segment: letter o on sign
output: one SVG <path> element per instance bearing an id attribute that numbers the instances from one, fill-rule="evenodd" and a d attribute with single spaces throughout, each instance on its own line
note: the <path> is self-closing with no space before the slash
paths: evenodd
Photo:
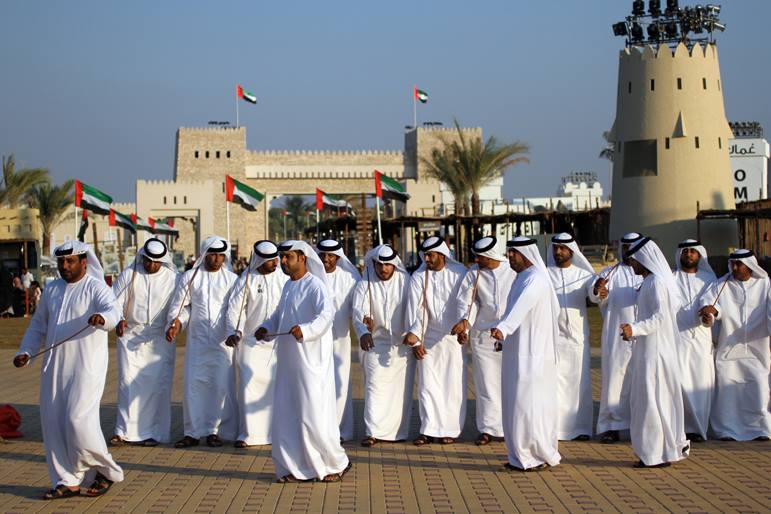
<path id="1" fill-rule="evenodd" d="M 746 178 L 746 174 L 745 170 L 741 169 L 737 169 L 734 173 L 734 177 L 735 181 L 740 182 L 744 181 Z"/>

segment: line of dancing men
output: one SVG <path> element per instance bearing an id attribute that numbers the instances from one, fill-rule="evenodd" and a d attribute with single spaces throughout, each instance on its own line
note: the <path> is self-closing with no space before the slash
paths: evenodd
<path id="1" fill-rule="evenodd" d="M 408 439 L 415 375 L 421 428 L 413 444 L 452 443 L 460 436 L 466 416 L 467 346 L 473 358 L 478 445 L 504 440 L 508 456 L 504 470 L 535 471 L 559 464 L 558 440 L 588 440 L 593 435 L 587 302 L 598 303 L 602 314 L 602 390 L 597 430 L 603 443 L 614 443 L 627 430 L 640 467 L 664 467 L 687 456 L 691 442 L 703 441 L 708 435 L 727 440 L 767 440 L 771 434 L 769 391 L 771 292 L 768 277 L 749 250 L 731 253 L 728 274 L 717 280 L 701 243 L 687 239 L 676 249 L 674 274 L 655 241 L 632 232 L 619 241 L 620 262 L 596 274 L 570 234 L 553 236 L 544 264 L 535 240 L 521 236 L 507 242 L 505 255 L 494 237 L 484 237 L 472 244 L 476 262 L 470 269 L 455 260 L 443 239 L 431 236 L 421 243 L 422 265 L 410 276 L 393 248 L 382 244 L 366 254 L 362 273 L 350 262 L 338 241 L 324 239 L 315 249 L 303 241 L 255 242 L 248 267 L 239 277 L 230 270 L 230 243 L 216 235 L 205 240 L 193 268 L 178 275 L 163 241 L 150 238 L 110 290 L 94 252 L 84 243 L 68 242 L 54 249 L 61 278 L 48 285 L 13 363 L 20 368 L 42 352 L 40 410 L 49 473 L 53 488 L 44 495 L 50 499 L 103 494 L 124 475 L 109 453 L 100 429 L 99 409 L 107 368 L 107 331 L 115 328 L 118 338 L 118 413 L 112 443 L 151 446 L 170 442 L 171 398 L 176 336 L 186 329 L 183 406 L 184 437 L 174 445 L 181 448 L 234 441 L 237 448 L 270 444 L 279 483 L 303 480 L 339 481 L 352 466 L 341 443 L 353 438 L 350 327 L 357 333 L 364 379 L 364 447 Z"/>

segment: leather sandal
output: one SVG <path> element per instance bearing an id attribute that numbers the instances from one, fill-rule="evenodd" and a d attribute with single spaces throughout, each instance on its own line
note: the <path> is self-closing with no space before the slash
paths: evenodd
<path id="1" fill-rule="evenodd" d="M 206 437 L 206 444 L 210 447 L 220 447 L 224 444 L 223 443 L 222 439 L 216 434 L 211 434 Z"/>
<path id="2" fill-rule="evenodd" d="M 492 441 L 492 437 L 488 434 L 484 433 L 480 433 L 480 434 L 474 443 L 478 446 L 483 446 L 488 444 Z"/>
<path id="3" fill-rule="evenodd" d="M 64 499 L 74 497 L 80 495 L 80 489 L 72 490 L 66 486 L 60 484 L 55 488 L 48 491 L 43 495 L 42 499 L 47 500 Z"/>
<path id="4" fill-rule="evenodd" d="M 105 476 L 98 472 L 97 473 L 94 480 L 90 487 L 85 491 L 84 496 L 95 497 L 103 495 L 112 487 L 114 481 L 108 480 Z"/>
<path id="5" fill-rule="evenodd" d="M 186 448 L 191 447 L 198 446 L 200 442 L 199 439 L 191 437 L 186 435 L 182 439 L 178 441 L 174 444 L 175 448 Z"/>
<path id="6" fill-rule="evenodd" d="M 444 438 L 440 438 L 440 440 L 441 444 L 445 445 L 454 444 L 456 440 L 455 438 L 449 437 L 442 437 Z"/>
<path id="7" fill-rule="evenodd" d="M 375 438 L 371 437 L 367 437 L 361 441 L 361 446 L 366 447 L 370 447 L 375 446 L 378 442 L 379 441 Z"/>
<path id="8" fill-rule="evenodd" d="M 420 446 L 432 443 L 434 439 L 432 437 L 421 434 L 415 439 L 414 438 L 413 444 L 417 446 Z"/>
<path id="9" fill-rule="evenodd" d="M 109 443 L 114 446 L 121 446 L 124 444 L 124 440 L 118 435 L 114 435 L 110 438 Z"/>

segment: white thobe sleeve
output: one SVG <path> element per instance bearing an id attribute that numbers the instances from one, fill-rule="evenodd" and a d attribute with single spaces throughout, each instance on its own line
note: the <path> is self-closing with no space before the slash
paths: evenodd
<path id="1" fill-rule="evenodd" d="M 599 296 L 594 294 L 594 286 L 596 282 L 600 275 L 593 275 L 587 279 L 586 288 L 586 296 L 592 303 L 600 305 L 603 301 Z"/>
<path id="2" fill-rule="evenodd" d="M 496 327 L 503 335 L 506 338 L 517 330 L 528 315 L 537 302 L 539 294 L 535 287 L 528 287 L 528 282 L 519 287 L 515 285 L 511 291 L 507 303 L 506 311 L 501 320 Z"/>
<path id="3" fill-rule="evenodd" d="M 235 284 L 232 288 L 228 296 L 228 302 L 225 322 L 227 335 L 233 335 L 238 333 L 243 336 L 243 325 L 239 324 L 239 320 L 245 324 L 245 315 L 244 311 L 246 306 L 244 300 L 244 296 L 246 293 L 246 282 L 249 278 L 247 270 L 237 280 Z"/>
<path id="4" fill-rule="evenodd" d="M 49 301 L 50 287 L 46 287 L 43 291 L 35 312 L 25 332 L 17 355 L 25 354 L 32 355 L 38 352 L 43 346 L 46 340 L 49 315 L 48 305 Z"/>
<path id="5" fill-rule="evenodd" d="M 116 307 L 123 318 L 123 314 L 125 307 L 128 294 L 128 289 L 131 283 L 131 279 L 130 275 L 134 273 L 134 269 L 128 268 L 121 272 L 120 274 L 112 285 L 112 291 L 116 298 Z"/>
<path id="6" fill-rule="evenodd" d="M 171 326 L 172 322 L 178 317 L 183 330 L 190 318 L 190 294 L 187 294 L 187 289 L 189 285 L 192 290 L 192 284 L 189 284 L 194 271 L 190 270 L 178 276 L 174 294 L 171 299 L 167 315 L 167 326 Z"/>
<path id="7" fill-rule="evenodd" d="M 320 286 L 314 292 L 313 303 L 312 307 L 314 311 L 315 315 L 309 322 L 298 324 L 303 334 L 303 342 L 312 342 L 319 339 L 331 328 L 334 316 L 333 301 L 328 295 L 324 287 Z"/>
<path id="8" fill-rule="evenodd" d="M 662 284 L 657 280 L 653 280 L 652 285 L 658 306 L 654 313 L 648 318 L 630 324 L 633 336 L 646 336 L 654 333 L 662 326 L 665 320 L 664 306 L 668 305 L 667 292 Z"/>
<path id="9" fill-rule="evenodd" d="M 257 328 L 265 328 L 268 334 L 276 333 L 278 329 L 280 317 L 286 308 L 285 306 L 287 299 L 287 295 L 286 291 L 292 281 L 289 280 L 284 283 L 278 304 L 272 314 L 260 324 Z M 273 340 L 269 338 L 265 340 Z"/>
<path id="10" fill-rule="evenodd" d="M 353 290 L 352 299 L 352 316 L 354 329 L 359 339 L 364 335 L 370 333 L 368 328 L 363 322 L 364 317 L 371 314 L 369 310 L 368 286 L 370 285 L 366 279 L 359 280 Z"/>
<path id="11" fill-rule="evenodd" d="M 93 300 L 93 314 L 99 314 L 105 321 L 105 325 L 94 327 L 100 330 L 109 331 L 113 329 L 122 318 L 122 313 L 117 307 L 115 296 L 111 288 L 103 282 L 98 282 Z"/>
<path id="12" fill-rule="evenodd" d="M 425 276 L 428 272 L 427 270 L 420 274 L 415 273 L 410 277 L 409 284 L 409 294 L 407 298 L 407 304 L 405 316 L 406 326 L 407 332 L 415 335 L 418 339 L 417 345 L 422 344 L 421 338 L 422 338 L 424 329 L 423 324 L 423 293 Z"/>
<path id="13" fill-rule="evenodd" d="M 719 289 L 723 286 L 726 279 L 722 277 L 721 279 L 710 284 L 704 291 L 697 302 L 698 307 L 697 312 L 701 310 L 704 307 L 713 305 L 717 312 L 717 313 L 714 317 L 715 321 L 721 319 L 722 310 L 718 296 Z"/>
<path id="14" fill-rule="evenodd" d="M 478 271 L 479 270 L 471 268 L 467 271 L 462 279 L 461 279 L 457 295 L 456 310 L 456 314 L 453 321 L 453 324 L 465 319 L 470 322 L 470 311 L 471 297 Z"/>

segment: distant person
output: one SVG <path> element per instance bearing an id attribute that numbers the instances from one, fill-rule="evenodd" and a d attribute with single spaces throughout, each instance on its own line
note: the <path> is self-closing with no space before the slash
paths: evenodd
<path id="1" fill-rule="evenodd" d="M 23 317 L 26 312 L 26 292 L 22 285 L 21 279 L 18 277 L 14 277 L 12 281 L 12 287 L 11 298 L 14 317 Z"/>
<path id="2" fill-rule="evenodd" d="M 156 238 L 149 238 L 139 250 L 133 262 L 116 279 L 113 288 L 122 317 L 116 328 L 118 367 L 118 400 L 115 432 L 110 442 L 117 445 L 124 442 L 138 446 L 155 446 L 160 443 L 170 443 L 171 409 L 171 398 L 175 359 L 175 347 L 164 339 L 170 301 L 178 282 L 178 274 L 165 243 Z"/>
<path id="3" fill-rule="evenodd" d="M 32 355 L 61 341 L 65 342 L 42 355 L 41 378 L 39 393 L 40 417 L 44 447 L 52 489 L 43 496 L 48 500 L 66 498 L 79 495 L 100 496 L 109 490 L 113 483 L 123 481 L 123 472 L 110 455 L 101 429 L 99 407 L 104 388 L 108 363 L 108 333 L 121 318 L 113 293 L 104 281 L 102 268 L 93 252 L 86 244 L 76 241 L 68 241 L 54 250 L 60 276 L 48 286 L 23 338 L 20 349 L 12 362 L 18 368 L 28 364 Z M 94 480 L 85 492 L 81 486 L 88 477 Z"/>
<path id="4" fill-rule="evenodd" d="M 36 310 L 40 300 L 42 294 L 42 290 L 41 286 L 38 281 L 33 281 L 28 291 L 28 295 L 30 307 L 30 314 L 33 314 Z"/>
<path id="5" fill-rule="evenodd" d="M 22 283 L 23 288 L 26 290 L 30 288 L 34 279 L 33 274 L 25 267 L 21 268 L 20 278 Z"/>
<path id="6" fill-rule="evenodd" d="M 641 234 L 632 232 L 627 234 L 621 239 L 618 250 L 619 263 L 602 271 L 595 282 L 592 293 L 593 300 L 598 302 L 603 319 L 601 342 L 601 383 L 600 406 L 596 429 L 602 443 L 613 443 L 620 440 L 620 431 L 630 429 L 629 380 L 627 372 L 632 353 L 630 345 L 621 338 L 618 327 L 622 322 L 635 319 L 635 308 L 637 297 L 637 291 L 642 282 L 642 278 L 634 273 L 626 254 L 632 245 L 643 238 Z"/>
<path id="7" fill-rule="evenodd" d="M 684 303 L 677 315 L 680 338 L 678 346 L 678 355 L 680 363 L 683 394 L 686 436 L 692 442 L 700 442 L 706 440 L 715 382 L 715 372 L 712 330 L 702 324 L 698 314 L 701 296 L 717 279 L 707 259 L 706 249 L 697 240 L 687 239 L 679 244 L 675 259 L 677 268 L 674 275 Z"/>
<path id="8" fill-rule="evenodd" d="M 630 345 L 632 354 L 628 372 L 630 383 L 630 436 L 633 449 L 639 460 L 634 466 L 638 468 L 665 467 L 686 457 L 689 450 L 689 443 L 685 435 L 683 400 L 678 353 L 680 337 L 676 316 L 683 304 L 679 289 L 668 263 L 658 246 L 649 238 L 643 238 L 625 253 L 635 273 L 643 278 L 637 297 L 635 317 L 628 319 L 623 319 L 619 327 L 621 337 Z"/>
<path id="9" fill-rule="evenodd" d="M 712 284 L 701 299 L 700 317 L 706 325 L 711 326 L 715 320 L 721 321 L 715 358 L 716 376 L 715 394 L 710 417 L 710 423 L 715 436 L 723 440 L 747 441 L 752 440 L 767 441 L 771 435 L 771 413 L 769 409 L 769 370 L 771 366 L 771 353 L 769 347 L 769 322 L 771 318 L 771 289 L 767 273 L 760 267 L 753 252 L 742 248 L 729 255 L 729 273 Z"/>

